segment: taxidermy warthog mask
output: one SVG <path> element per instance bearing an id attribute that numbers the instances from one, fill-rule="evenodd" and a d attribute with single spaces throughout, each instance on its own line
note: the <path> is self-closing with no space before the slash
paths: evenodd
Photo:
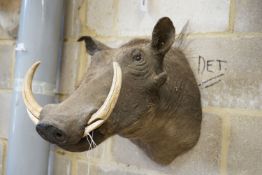
<path id="1" fill-rule="evenodd" d="M 23 93 L 24 100 L 29 114 L 36 125 L 36 129 L 42 138 L 68 151 L 79 152 L 91 149 L 89 143 L 92 141 L 99 144 L 111 136 L 116 134 L 129 139 L 138 146 L 153 160 L 161 164 L 168 164 L 174 160 L 174 158 L 193 147 L 197 143 L 200 133 L 202 114 L 199 90 L 193 74 L 189 65 L 183 53 L 178 49 L 171 47 L 175 39 L 175 29 L 172 22 L 169 18 L 165 17 L 160 19 L 154 27 L 151 40 L 143 39 L 136 39 L 132 40 L 118 48 L 111 48 L 88 36 L 81 37 L 78 41 L 84 41 L 86 46 L 87 51 L 92 57 L 91 65 L 79 87 L 64 101 L 59 104 L 50 104 L 43 107 L 39 106 L 32 94 L 31 86 L 33 75 L 39 63 L 35 63 L 28 71 L 26 75 Z M 92 140 L 87 136 L 92 132 Z"/>

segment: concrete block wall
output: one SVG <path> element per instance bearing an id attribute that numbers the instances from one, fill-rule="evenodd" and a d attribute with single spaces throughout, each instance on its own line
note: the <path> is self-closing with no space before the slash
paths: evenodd
<path id="1" fill-rule="evenodd" d="M 148 0 L 146 8 L 141 5 L 142 1 L 138 0 L 67 0 L 67 13 L 65 23 L 65 38 L 60 80 L 60 89 L 59 96 L 61 101 L 67 97 L 78 85 L 88 67 L 90 59 L 86 52 L 83 44 L 75 41 L 82 35 L 90 35 L 96 38 L 112 47 L 116 47 L 134 37 L 150 37 L 154 25 L 161 16 L 168 16 L 173 20 L 177 33 L 181 31 L 184 25 L 189 21 L 187 36 L 182 47 L 197 78 L 202 95 L 203 113 L 203 120 L 200 141 L 193 149 L 176 159 L 169 166 L 160 166 L 153 162 L 139 149 L 127 139 L 115 136 L 100 145 L 92 151 L 81 153 L 71 153 L 58 148 L 52 149 L 50 154 L 54 159 L 52 166 L 54 170 L 54 175 L 146 175 L 189 175 L 194 174 L 207 175 L 258 175 L 262 174 L 261 158 L 262 150 L 261 133 L 262 123 L 262 24 L 261 18 L 262 14 L 262 0 L 222 0 L 218 1 L 200 0 Z M 6 35 L 0 35 L 0 152 L 0 175 L 4 175 L 7 144 L 7 136 L 12 85 L 14 59 L 14 40 L 12 36 L 6 37 Z"/>

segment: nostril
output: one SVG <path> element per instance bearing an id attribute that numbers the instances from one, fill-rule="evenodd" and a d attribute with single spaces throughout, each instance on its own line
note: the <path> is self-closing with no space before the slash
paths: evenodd
<path id="1" fill-rule="evenodd" d="M 36 127 L 36 129 L 39 134 L 40 135 L 46 140 L 52 143 L 61 144 L 65 143 L 66 141 L 66 135 L 63 131 L 52 125 L 44 123 L 39 123 Z"/>
<path id="2" fill-rule="evenodd" d="M 60 130 L 56 129 L 53 134 L 53 135 L 56 141 L 57 140 L 59 142 L 64 142 L 66 137 L 65 138 L 65 134 Z"/>
<path id="3" fill-rule="evenodd" d="M 37 123 L 36 129 L 40 136 L 41 135 L 44 139 L 48 140 L 47 135 L 47 131 L 50 125 L 48 125 L 44 123 L 39 123 L 38 125 Z"/>
<path id="4" fill-rule="evenodd" d="M 56 137 L 60 138 L 61 136 L 62 138 L 62 134 L 60 133 L 56 133 Z"/>

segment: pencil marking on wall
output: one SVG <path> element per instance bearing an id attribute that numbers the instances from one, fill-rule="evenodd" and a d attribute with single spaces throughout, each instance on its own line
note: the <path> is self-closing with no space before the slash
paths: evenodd
<path id="1" fill-rule="evenodd" d="M 207 77 L 202 75 L 209 75 L 208 78 L 201 79 L 200 83 L 198 85 L 203 88 L 208 88 L 220 83 L 221 81 L 222 83 L 222 79 L 225 75 L 225 71 L 227 70 L 227 61 L 219 58 L 220 59 L 210 59 L 200 55 L 197 58 L 197 72 L 200 77 Z"/>

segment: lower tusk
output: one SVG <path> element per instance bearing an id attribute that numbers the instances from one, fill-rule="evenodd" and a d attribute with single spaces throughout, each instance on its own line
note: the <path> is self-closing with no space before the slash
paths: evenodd
<path id="1" fill-rule="evenodd" d="M 89 133 L 97 128 L 102 125 L 105 121 L 103 120 L 98 120 L 96 121 L 85 128 L 84 137 L 88 135 Z"/>
<path id="2" fill-rule="evenodd" d="M 85 129 L 85 131 L 84 136 L 88 135 L 87 134 L 100 126 L 108 119 L 112 112 L 118 100 L 122 84 L 122 75 L 121 68 L 117 62 L 113 62 L 114 75 L 113 78 L 111 87 L 108 95 L 102 106 L 101 106 L 97 112 L 92 115 L 88 122 L 88 126 Z"/>
<path id="3" fill-rule="evenodd" d="M 27 108 L 27 112 L 30 118 L 35 125 L 37 125 L 39 121 L 40 120 L 36 118 L 38 117 L 35 117 Z"/>

